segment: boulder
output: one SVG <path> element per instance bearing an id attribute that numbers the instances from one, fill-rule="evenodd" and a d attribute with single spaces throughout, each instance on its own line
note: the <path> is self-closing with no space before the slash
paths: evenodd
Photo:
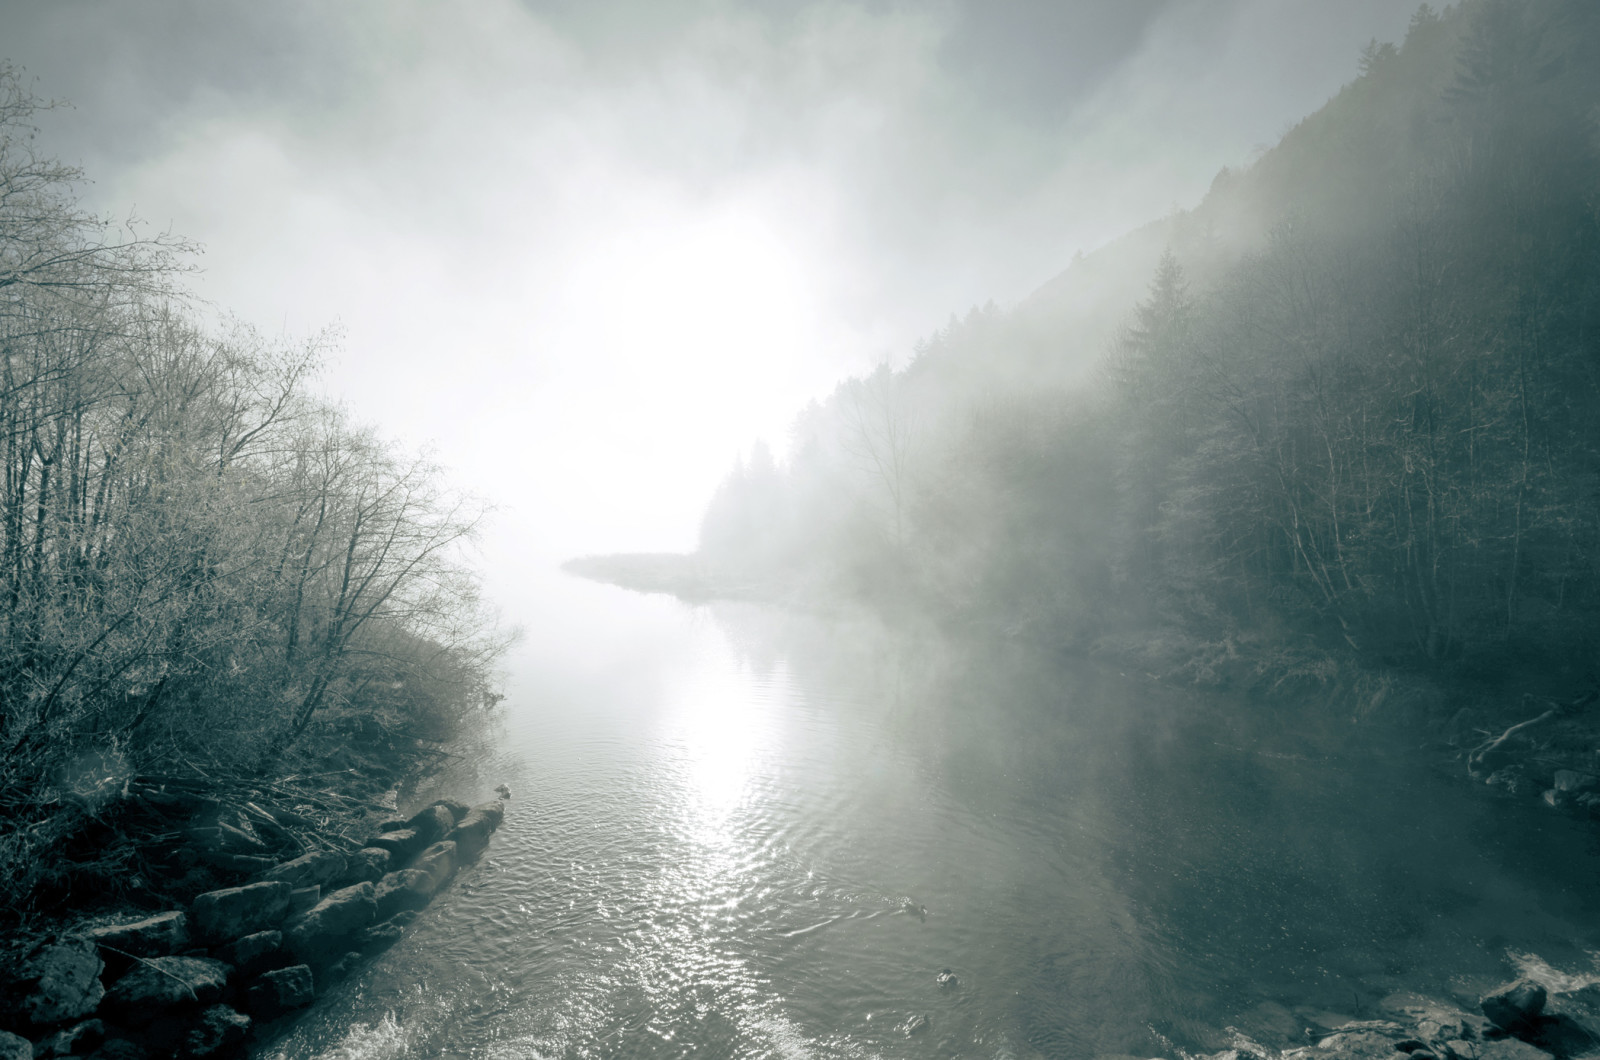
<path id="1" fill-rule="evenodd" d="M 1453 1050 L 1458 1057 L 1479 1060 L 1552 1060 L 1552 1054 L 1513 1037 L 1477 1041 L 1453 1040 L 1445 1043 L 1447 1049 Z"/>
<path id="2" fill-rule="evenodd" d="M 403 935 L 404 929 L 412 923 L 417 915 L 415 911 L 403 911 L 390 918 L 362 930 L 354 936 L 354 946 L 362 952 L 370 954 L 386 949 L 398 942 Z"/>
<path id="3" fill-rule="evenodd" d="M 262 879 L 268 881 L 285 881 L 294 889 L 315 885 L 320 886 L 330 885 L 345 872 L 347 865 L 347 855 L 331 851 L 314 851 L 276 866 L 262 874 Z"/>
<path id="4" fill-rule="evenodd" d="M 380 920 L 388 920 L 398 913 L 423 909 L 429 904 L 436 890 L 428 873 L 417 868 L 387 874 L 377 885 L 375 890 L 376 918 Z"/>
<path id="5" fill-rule="evenodd" d="M 0 1060 L 33 1060 L 35 1055 L 32 1044 L 26 1039 L 7 1031 L 0 1030 Z"/>
<path id="6" fill-rule="evenodd" d="M 497 801 L 473 807 L 448 837 L 457 843 L 459 859 L 464 862 L 474 860 L 487 848 L 490 837 L 502 821 L 504 815 L 503 804 Z"/>
<path id="7" fill-rule="evenodd" d="M 1557 770 L 1554 774 L 1552 786 L 1555 790 L 1565 793 L 1574 793 L 1591 790 L 1600 784 L 1600 777 L 1571 770 Z"/>
<path id="8" fill-rule="evenodd" d="M 1480 1007 L 1486 1017 L 1496 1026 L 1511 1033 L 1527 1029 L 1533 1025 L 1543 1011 L 1547 1000 L 1547 992 L 1543 986 L 1528 979 L 1519 979 L 1492 992 L 1480 1000 Z"/>
<path id="9" fill-rule="evenodd" d="M 429 844 L 413 829 L 408 827 L 384 833 L 368 840 L 366 846 L 383 849 L 389 852 L 396 863 L 405 863 Z"/>
<path id="10" fill-rule="evenodd" d="M 295 917 L 301 915 L 317 905 L 321 901 L 322 889 L 319 884 L 294 889 L 290 894 L 289 911 L 289 917 Z"/>
<path id="11" fill-rule="evenodd" d="M 264 881 L 239 887 L 222 889 L 199 895 L 191 906 L 190 917 L 191 930 L 197 939 L 203 942 L 224 942 L 276 927 L 287 916 L 292 888 L 286 881 Z"/>
<path id="12" fill-rule="evenodd" d="M 34 1049 L 33 1057 L 45 1060 L 86 1055 L 104 1041 L 106 1034 L 104 1023 L 97 1019 L 91 1019 L 62 1030 L 42 1041 Z"/>
<path id="13" fill-rule="evenodd" d="M 232 1055 L 245 1040 L 251 1027 L 251 1018 L 225 1005 L 218 1004 L 206 1009 L 198 1021 L 187 1030 L 182 1042 L 185 1056 L 197 1060 Z"/>
<path id="14" fill-rule="evenodd" d="M 365 847 L 348 857 L 345 872 L 333 883 L 336 888 L 348 886 L 362 882 L 376 882 L 393 867 L 393 857 L 390 851 L 377 847 Z"/>
<path id="15" fill-rule="evenodd" d="M 439 799 L 432 805 L 443 807 L 449 811 L 456 822 L 464 818 L 470 809 L 468 805 L 457 800 L 449 799 Z"/>
<path id="16" fill-rule="evenodd" d="M 408 827 L 408 818 L 395 817 L 384 819 L 378 823 L 377 829 L 380 834 L 395 831 Z"/>
<path id="17" fill-rule="evenodd" d="M 456 824 L 456 819 L 448 808 L 436 803 L 420 811 L 409 820 L 407 827 L 416 832 L 426 846 L 446 837 Z"/>
<path id="18" fill-rule="evenodd" d="M 304 965 L 296 965 L 263 974 L 247 991 L 248 1007 L 252 1015 L 259 1019 L 272 1019 L 294 1009 L 310 1004 L 314 998 L 313 978 L 310 967 Z"/>
<path id="19" fill-rule="evenodd" d="M 120 953 L 138 957 L 171 955 L 185 948 L 189 941 L 188 916 L 184 911 L 170 911 L 136 921 L 93 928 L 87 932 L 89 938 Z"/>
<path id="20" fill-rule="evenodd" d="M 423 851 L 412 864 L 411 868 L 428 874 L 435 893 L 453 878 L 457 870 L 457 844 L 450 840 L 444 840 L 433 844 Z"/>
<path id="21" fill-rule="evenodd" d="M 23 962 L 14 988 L 22 992 L 20 1007 L 23 1019 L 36 1025 L 47 1025 L 81 1019 L 91 1014 L 100 1003 L 105 992 L 99 977 L 104 967 L 95 943 L 87 938 L 71 936 L 35 948 Z"/>
<path id="22" fill-rule="evenodd" d="M 169 956 L 153 958 L 141 962 L 115 983 L 105 995 L 103 1010 L 109 1017 L 129 1026 L 141 1026 L 175 1008 L 213 1004 L 219 1000 L 226 985 L 230 968 L 221 961 L 209 958 Z"/>
<path id="23" fill-rule="evenodd" d="M 279 958 L 282 945 L 282 933 L 276 929 L 252 934 L 236 940 L 218 951 L 218 956 L 227 963 L 235 967 L 238 975 L 246 978 L 251 977 L 271 967 Z"/>
<path id="24" fill-rule="evenodd" d="M 351 951 L 345 953 L 329 965 L 319 975 L 321 986 L 324 991 L 333 983 L 349 977 L 356 969 L 363 958 L 362 952 Z"/>
<path id="25" fill-rule="evenodd" d="M 303 961 L 320 960 L 348 948 L 342 941 L 378 919 L 374 883 L 364 882 L 335 892 L 322 900 L 303 917 L 287 925 L 284 932 L 285 946 Z"/>
<path id="26" fill-rule="evenodd" d="M 88 1060 L 152 1060 L 151 1053 L 140 1044 L 126 1038 L 111 1038 L 106 1041 L 89 1056 Z"/>

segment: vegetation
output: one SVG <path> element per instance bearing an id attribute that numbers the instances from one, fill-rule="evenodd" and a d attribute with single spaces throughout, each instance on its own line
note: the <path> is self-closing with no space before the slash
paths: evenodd
<path id="1" fill-rule="evenodd" d="M 1600 648 L 1600 106 L 1600 8 L 1577 0 L 1468 0 L 1440 14 L 1423 5 L 1402 44 L 1369 46 L 1358 78 L 1244 172 L 1222 171 L 1204 201 L 1083 259 L 1015 311 L 977 310 L 926 341 L 906 368 L 851 381 L 799 419 L 788 465 L 738 468 L 707 511 L 701 560 L 775 568 L 840 591 L 931 607 L 943 615 L 1081 647 L 1158 629 L 1283 658 L 1340 655 L 1371 665 L 1490 667 L 1514 659 L 1583 672 Z M 1142 297 L 1124 278 L 1142 273 Z M 1108 304 L 1124 323 L 1112 334 Z"/>
<path id="2" fill-rule="evenodd" d="M 481 517 L 479 509 L 441 486 L 437 469 L 390 446 L 308 391 L 326 336 L 301 345 L 265 339 L 241 324 L 209 329 L 185 304 L 180 282 L 194 249 L 180 240 L 91 217 L 73 198 L 76 171 L 35 153 L 31 120 L 41 107 L 12 68 L 0 67 L 0 801 L 0 904 L 16 909 L 58 866 L 42 856 L 78 833 L 143 774 L 209 777 L 270 775 L 293 758 L 323 758 L 352 739 L 443 740 L 459 719 L 492 703 L 491 666 L 504 641 L 487 619 L 460 550 Z"/>

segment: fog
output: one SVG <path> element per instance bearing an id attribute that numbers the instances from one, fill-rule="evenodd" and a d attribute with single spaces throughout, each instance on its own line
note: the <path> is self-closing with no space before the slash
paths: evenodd
<path id="1" fill-rule="evenodd" d="M 0 51 L 27 70 L 39 94 L 72 104 L 43 116 L 41 145 L 87 172 L 87 201 L 203 243 L 198 295 L 267 331 L 303 335 L 336 323 L 343 338 L 322 385 L 383 433 L 434 451 L 456 481 L 498 507 L 485 547 L 499 593 L 512 569 L 582 552 L 692 548 L 703 503 L 736 455 L 762 437 L 782 453 L 791 416 L 845 375 L 907 356 L 916 340 L 974 303 L 1017 301 L 1083 250 L 1199 197 L 1221 165 L 1244 161 L 1348 80 L 1363 43 L 1400 36 L 1413 5 L 1398 2 L 967 4 L 428 4 L 69 3 L 0 8 Z"/>

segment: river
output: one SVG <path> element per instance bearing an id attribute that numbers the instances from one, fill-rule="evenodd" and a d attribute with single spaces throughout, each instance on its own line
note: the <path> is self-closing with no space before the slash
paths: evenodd
<path id="1" fill-rule="evenodd" d="M 887 633 L 867 619 L 793 615 L 744 604 L 699 608 L 569 579 L 552 591 L 565 621 L 530 637 L 514 662 L 505 715 L 489 748 L 455 764 L 428 792 L 482 800 L 502 780 L 514 789 L 508 818 L 481 862 L 465 871 L 395 947 L 334 991 L 264 1056 L 339 1058 L 774 1057 L 1168 1057 L 1225 1047 L 1231 1026 L 1273 1046 L 1303 1040 L 1304 1030 L 1374 1013 L 1384 996 L 1405 989 L 1467 1000 L 1521 968 L 1591 980 L 1600 936 L 1600 867 L 1588 827 L 1470 784 L 1436 756 L 1338 718 L 1309 724 L 1292 708 L 1240 710 L 1225 701 L 1157 686 L 1116 668 L 1008 646 L 953 646 L 937 637 Z"/>

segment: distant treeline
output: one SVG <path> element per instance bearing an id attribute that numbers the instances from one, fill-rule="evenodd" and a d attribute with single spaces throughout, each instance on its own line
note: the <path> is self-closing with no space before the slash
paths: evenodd
<path id="1" fill-rule="evenodd" d="M 32 123 L 40 107 L 14 68 L 0 67 L 0 898 L 15 900 L 39 871 L 39 856 L 130 776 L 143 772 L 204 776 L 269 770 L 287 754 L 330 748 L 356 728 L 407 739 L 448 737 L 457 718 L 490 700 L 491 663 L 501 645 L 479 606 L 476 584 L 457 551 L 480 515 L 443 487 L 433 467 L 400 453 L 307 391 L 323 340 L 298 345 L 261 337 L 242 325 L 213 330 L 186 308 L 181 283 L 194 249 L 179 240 L 105 222 L 80 208 L 73 194 L 79 173 L 35 152 Z"/>
<path id="2" fill-rule="evenodd" d="M 1084 259 L 1016 311 L 978 310 L 932 337 L 907 367 L 849 381 L 798 420 L 792 456 L 781 468 L 762 450 L 728 479 L 705 515 L 701 555 L 728 565 L 782 569 L 838 591 L 917 603 L 953 615 L 1072 644 L 1152 626 L 1355 652 L 1370 662 L 1595 658 L 1600 639 L 1600 217 L 1600 6 L 1583 0 L 1470 0 L 1439 14 L 1423 5 L 1402 45 L 1369 45 L 1358 79 L 1243 172 L 1222 171 L 1204 202 Z M 1094 327 L 1110 298 L 1125 323 L 1111 341 Z M 1114 282 L 1131 262 L 1141 263 L 1143 292 Z"/>

